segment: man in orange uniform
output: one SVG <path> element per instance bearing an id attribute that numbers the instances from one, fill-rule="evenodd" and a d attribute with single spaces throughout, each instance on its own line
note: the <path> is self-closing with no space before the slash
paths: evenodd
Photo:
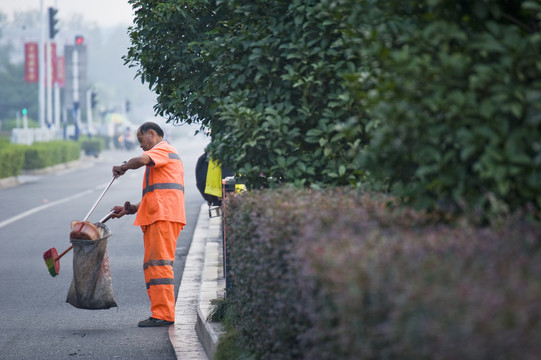
<path id="1" fill-rule="evenodd" d="M 121 217 L 127 214 L 137 214 L 134 225 L 140 226 L 143 232 L 144 246 L 144 271 L 147 290 L 150 299 L 152 317 L 139 322 L 138 326 L 143 327 L 168 326 L 174 323 L 175 315 L 175 304 L 173 264 L 175 257 L 176 241 L 186 222 L 185 215 L 184 184 L 184 170 L 183 165 L 176 149 L 163 140 L 164 134 L 160 126 L 152 122 L 147 122 L 140 126 L 137 133 L 139 144 L 143 151 L 142 155 L 132 158 L 120 166 L 113 166 L 112 171 L 115 178 L 124 175 L 126 171 L 146 166 L 143 184 L 142 201 L 136 205 L 127 202 L 122 206 L 114 206 L 115 217 Z"/>

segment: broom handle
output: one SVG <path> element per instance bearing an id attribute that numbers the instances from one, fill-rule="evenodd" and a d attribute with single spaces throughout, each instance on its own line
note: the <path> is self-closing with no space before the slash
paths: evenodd
<path id="1" fill-rule="evenodd" d="M 81 223 L 79 230 L 80 231 L 81 231 L 84 225 L 84 222 L 86 222 L 99 203 L 102 199 L 114 181 L 115 179 L 115 177 L 113 177 L 109 183 L 103 191 L 100 196 L 94 204 L 84 219 Z"/>
<path id="2" fill-rule="evenodd" d="M 113 210 L 111 210 L 108 215 L 106 215 L 102 220 L 101 218 L 100 223 L 104 223 L 112 217 L 112 215 L 116 212 Z M 58 260 L 71 250 L 73 247 L 73 245 L 72 245 L 68 248 L 57 257 L 57 261 Z M 109 185 L 110 187 L 110 184 Z M 102 195 L 103 197 L 103 194 Z"/>
<path id="3" fill-rule="evenodd" d="M 111 210 L 106 216 L 99 221 L 100 223 L 104 223 L 111 218 L 114 213 L 115 215 L 115 211 L 113 210 Z"/>
<path id="4" fill-rule="evenodd" d="M 73 245 L 72 245 L 68 248 L 58 256 L 56 260 L 60 260 L 60 258 L 61 258 L 73 248 Z"/>
<path id="5" fill-rule="evenodd" d="M 100 196 L 95 203 L 86 216 L 83 221 L 83 222 L 87 221 L 89 217 L 97 206 L 100 201 L 101 201 L 105 194 L 108 190 L 114 181 L 116 177 L 112 177 L 112 178 L 108 185 L 107 186 L 103 191 Z"/>

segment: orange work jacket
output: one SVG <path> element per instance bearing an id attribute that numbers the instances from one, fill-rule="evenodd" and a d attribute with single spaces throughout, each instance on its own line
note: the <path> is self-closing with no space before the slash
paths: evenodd
<path id="1" fill-rule="evenodd" d="M 139 207 L 134 224 L 139 226 L 151 224 L 159 220 L 177 222 L 186 225 L 185 208 L 184 181 L 184 170 L 182 162 L 175 148 L 167 143 L 166 141 L 162 141 L 149 150 L 142 153 L 149 156 L 152 160 L 146 167 L 143 183 L 143 187 L 142 200 Z"/>

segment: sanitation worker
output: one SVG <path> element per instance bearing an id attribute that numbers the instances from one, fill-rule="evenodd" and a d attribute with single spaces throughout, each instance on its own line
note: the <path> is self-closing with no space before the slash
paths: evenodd
<path id="1" fill-rule="evenodd" d="M 146 166 L 143 182 L 142 193 L 142 200 L 137 204 L 132 204 L 127 200 L 123 206 L 112 207 L 116 213 L 113 217 L 121 217 L 127 214 L 136 214 L 134 225 L 142 227 L 144 246 L 144 262 L 143 266 L 147 290 L 151 305 L 151 317 L 138 323 L 138 327 L 145 327 L 168 326 L 174 323 L 175 315 L 174 273 L 173 266 L 177 239 L 185 224 L 184 169 L 178 153 L 175 148 L 163 140 L 164 132 L 158 124 L 151 122 L 146 122 L 140 126 L 137 132 L 137 138 L 143 151 L 141 155 L 130 159 L 121 165 L 113 166 L 112 171 L 115 178 L 123 175 L 129 170 Z"/>

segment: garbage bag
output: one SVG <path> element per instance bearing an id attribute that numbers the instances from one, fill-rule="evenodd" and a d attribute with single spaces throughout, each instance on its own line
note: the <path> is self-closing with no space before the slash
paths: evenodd
<path id="1" fill-rule="evenodd" d="M 73 246 L 73 278 L 68 293 L 66 302 L 77 308 L 86 309 L 108 309 L 112 307 L 118 307 L 114 297 L 107 250 L 107 241 L 111 234 L 107 226 L 101 223 L 95 223 L 100 232 L 100 238 L 96 240 L 69 239 Z"/>

